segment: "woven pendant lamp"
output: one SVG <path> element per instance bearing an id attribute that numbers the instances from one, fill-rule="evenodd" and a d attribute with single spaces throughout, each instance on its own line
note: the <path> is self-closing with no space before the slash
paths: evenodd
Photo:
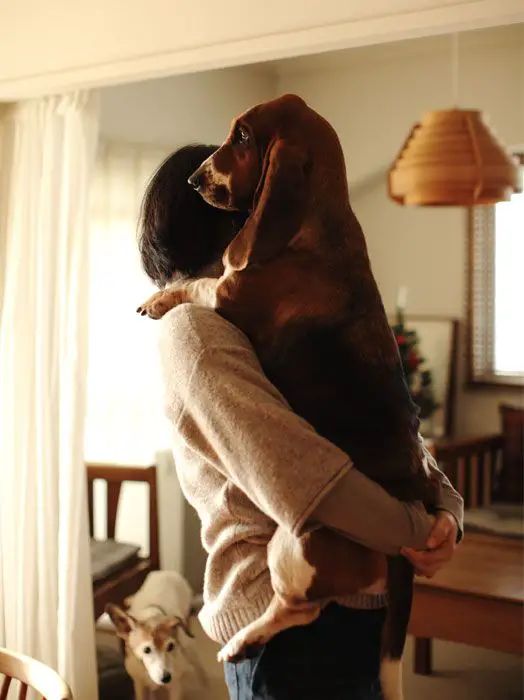
<path id="1" fill-rule="evenodd" d="M 517 162 L 507 151 L 490 128 L 480 111 L 455 108 L 428 112 L 412 129 L 390 169 L 388 179 L 390 197 L 402 205 L 441 206 L 471 206 L 481 204 L 491 204 L 508 199 L 519 187 L 519 176 Z M 452 35 L 452 76 L 455 105 L 458 101 L 458 34 Z"/>
<path id="2" fill-rule="evenodd" d="M 389 172 L 389 195 L 400 204 L 428 206 L 432 205 L 471 206 L 479 204 L 491 204 L 508 199 L 518 188 L 518 163 L 504 148 L 484 120 L 481 112 L 476 110 L 451 109 L 432 111 L 425 114 L 421 122 L 414 126 Z"/>

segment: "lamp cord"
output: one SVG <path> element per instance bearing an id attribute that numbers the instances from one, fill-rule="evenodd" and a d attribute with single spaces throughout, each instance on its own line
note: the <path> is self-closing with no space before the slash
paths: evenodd
<path id="1" fill-rule="evenodd" d="M 452 96 L 454 108 L 458 108 L 459 100 L 459 33 L 456 32 L 451 35 L 451 40 L 452 44 L 451 49 L 451 69 L 452 91 Z"/>

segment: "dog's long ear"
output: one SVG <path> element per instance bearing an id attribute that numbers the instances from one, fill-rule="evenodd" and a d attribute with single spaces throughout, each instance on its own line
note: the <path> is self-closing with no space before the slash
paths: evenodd
<path id="1" fill-rule="evenodd" d="M 191 631 L 189 627 L 188 621 L 186 621 L 182 618 L 178 616 L 173 615 L 168 618 L 162 625 L 168 627 L 172 633 L 176 628 L 181 627 L 185 633 L 189 637 L 194 638 L 194 635 Z"/>
<path id="2" fill-rule="evenodd" d="M 110 603 L 106 605 L 105 610 L 111 619 L 116 629 L 117 635 L 123 639 L 127 639 L 130 633 L 136 626 L 136 620 L 119 607 L 116 605 Z"/>
<path id="3" fill-rule="evenodd" d="M 244 269 L 247 265 L 266 261 L 274 257 L 284 249 L 300 228 L 305 211 L 308 189 L 309 164 L 306 149 L 299 145 L 277 137 L 271 142 L 266 150 L 262 172 L 255 198 L 255 206 L 251 215 L 225 252 L 225 261 L 229 267 L 238 270 Z"/>

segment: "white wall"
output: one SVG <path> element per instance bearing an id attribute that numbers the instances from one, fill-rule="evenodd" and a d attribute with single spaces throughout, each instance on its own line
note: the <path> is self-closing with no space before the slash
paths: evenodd
<path id="1" fill-rule="evenodd" d="M 386 193 L 386 172 L 412 125 L 426 110 L 449 107 L 452 99 L 449 38 L 437 37 L 353 50 L 315 59 L 309 58 L 275 64 L 279 73 L 278 92 L 297 92 L 335 126 L 345 151 L 353 204 L 366 234 L 373 268 L 388 311 L 393 311 L 398 287 L 405 284 L 409 289 L 408 312 L 443 315 L 465 318 L 466 210 L 447 208 L 402 208 L 389 200 Z M 524 144 L 524 26 L 504 28 L 462 35 L 460 46 L 460 105 L 485 110 L 503 141 L 509 145 Z M 503 399 L 515 403 L 522 397 L 518 390 L 461 390 L 457 414 L 457 427 L 460 432 L 480 433 L 498 428 L 497 406 Z"/>

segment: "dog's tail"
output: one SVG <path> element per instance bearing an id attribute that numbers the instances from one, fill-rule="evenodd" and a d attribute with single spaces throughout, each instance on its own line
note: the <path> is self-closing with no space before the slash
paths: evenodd
<path id="1" fill-rule="evenodd" d="M 382 634 L 380 678 L 383 700 L 402 700 L 403 696 L 402 687 L 402 656 L 406 639 L 412 603 L 414 571 L 412 565 L 404 556 L 387 557 L 387 583 L 389 603 Z"/>

